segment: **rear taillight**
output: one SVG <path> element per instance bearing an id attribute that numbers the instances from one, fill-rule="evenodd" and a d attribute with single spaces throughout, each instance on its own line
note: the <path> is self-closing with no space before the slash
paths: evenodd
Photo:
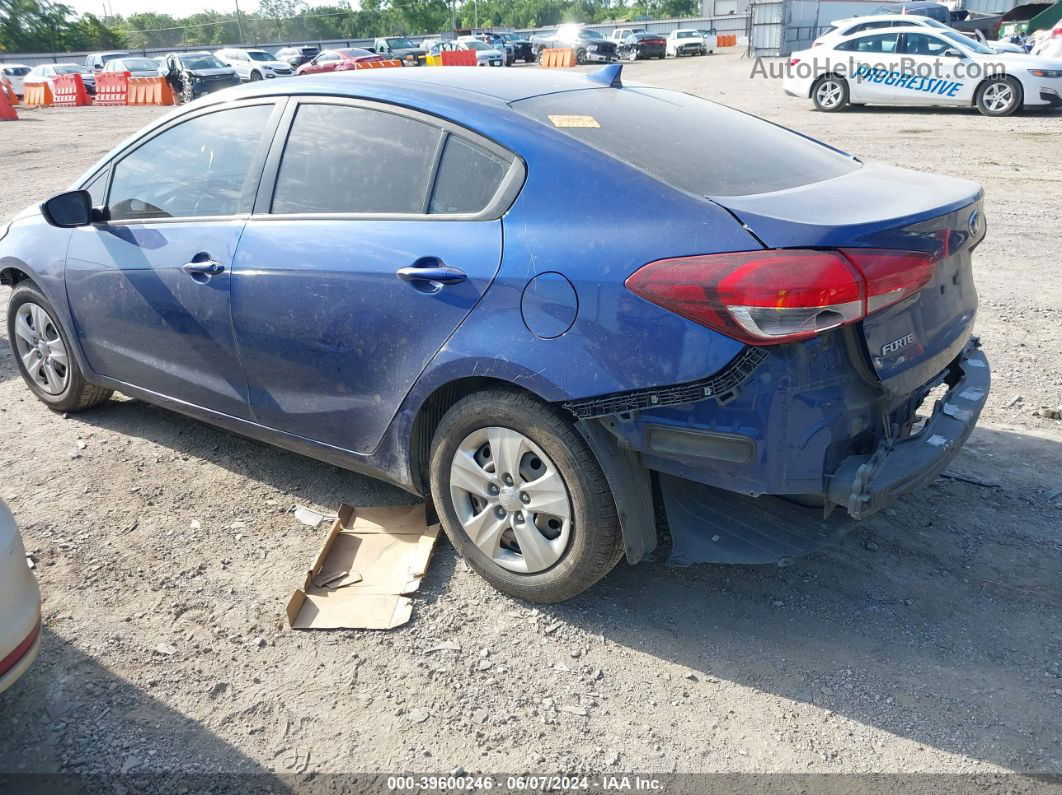
<path id="1" fill-rule="evenodd" d="M 850 249 L 829 251 L 783 249 L 719 254 L 659 260 L 643 266 L 626 280 L 625 285 L 638 295 L 677 314 L 750 344 L 765 345 L 799 340 L 833 328 L 853 323 L 917 292 L 932 276 L 934 260 L 927 255 L 915 252 L 868 249 Z"/>
<path id="2" fill-rule="evenodd" d="M 848 249 L 843 252 L 862 273 L 866 281 L 866 314 L 871 314 L 898 302 L 917 292 L 932 279 L 935 261 L 927 255 L 917 252 L 867 249 Z"/>

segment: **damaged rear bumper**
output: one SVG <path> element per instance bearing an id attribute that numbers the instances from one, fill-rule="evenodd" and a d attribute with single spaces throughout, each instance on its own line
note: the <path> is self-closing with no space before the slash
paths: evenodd
<path id="1" fill-rule="evenodd" d="M 884 440 L 872 454 L 851 456 L 843 461 L 830 478 L 826 497 L 828 502 L 845 508 L 853 519 L 862 519 L 880 510 L 900 495 L 923 486 L 938 476 L 957 453 L 972 431 L 987 399 L 990 387 L 990 371 L 987 360 L 975 339 L 950 366 L 945 382 L 950 387 L 945 395 L 936 405 L 931 416 L 917 434 L 895 441 Z"/>

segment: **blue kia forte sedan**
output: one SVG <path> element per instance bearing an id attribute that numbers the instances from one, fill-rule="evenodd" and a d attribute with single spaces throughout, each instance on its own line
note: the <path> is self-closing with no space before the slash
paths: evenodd
<path id="1" fill-rule="evenodd" d="M 986 231 L 978 185 L 864 161 L 772 124 L 688 94 L 624 82 L 618 65 L 590 75 L 557 70 L 393 69 L 249 84 L 186 105 L 118 146 L 64 193 L 18 214 L 0 234 L 0 279 L 11 287 L 7 330 L 21 373 L 36 396 L 54 411 L 75 411 L 105 402 L 114 389 L 267 442 L 391 482 L 433 500 L 450 540 L 482 576 L 509 594 L 543 603 L 572 597 L 599 579 L 623 556 L 635 563 L 655 550 L 659 520 L 667 517 L 673 562 L 776 562 L 805 553 L 938 474 L 969 436 L 988 394 L 990 370 L 972 332 L 977 304 L 970 257 Z"/>

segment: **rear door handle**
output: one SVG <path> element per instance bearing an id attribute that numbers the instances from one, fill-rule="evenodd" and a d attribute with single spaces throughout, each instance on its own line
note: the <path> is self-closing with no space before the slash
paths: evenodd
<path id="1" fill-rule="evenodd" d="M 225 266 L 220 262 L 210 259 L 200 260 L 194 260 L 186 263 L 181 266 L 182 271 L 188 274 L 216 275 L 221 273 L 225 270 Z"/>
<path id="2" fill-rule="evenodd" d="M 408 266 L 400 268 L 395 272 L 399 279 L 409 282 L 427 281 L 448 285 L 457 284 L 467 280 L 467 274 L 456 268 L 443 265 L 427 267 Z"/>

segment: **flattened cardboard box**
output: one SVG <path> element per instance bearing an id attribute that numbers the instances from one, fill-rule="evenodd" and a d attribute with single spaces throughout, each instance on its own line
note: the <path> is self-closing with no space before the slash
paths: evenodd
<path id="1" fill-rule="evenodd" d="M 288 623 L 294 629 L 390 629 L 405 623 L 411 618 L 412 602 L 405 595 L 416 591 L 426 571 L 439 530 L 439 525 L 426 526 L 425 505 L 357 508 L 343 504 L 301 588 L 294 593 L 287 606 Z"/>

